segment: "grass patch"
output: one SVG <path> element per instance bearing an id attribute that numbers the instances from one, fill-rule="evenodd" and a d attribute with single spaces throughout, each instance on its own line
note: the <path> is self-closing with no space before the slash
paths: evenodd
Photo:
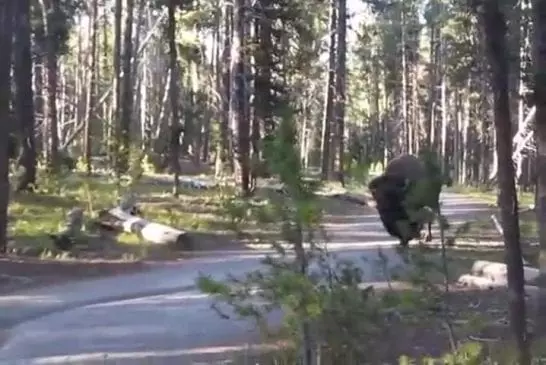
<path id="1" fill-rule="evenodd" d="M 16 250 L 22 247 L 35 247 L 45 251 L 53 249 L 53 245 L 47 234 L 57 233 L 63 226 L 67 212 L 74 207 L 85 208 L 86 221 L 94 218 L 99 210 L 112 208 L 118 203 L 118 197 L 131 190 L 137 196 L 137 203 L 145 219 L 187 231 L 209 232 L 223 230 L 227 227 L 228 221 L 223 212 L 222 202 L 224 197 L 232 193 L 232 189 L 228 187 L 201 189 L 181 186 L 179 199 L 171 195 L 172 186 L 166 179 L 160 180 L 150 177 L 145 177 L 139 182 L 130 187 L 128 183 L 123 183 L 118 190 L 114 181 L 106 177 L 87 177 L 81 174 L 75 173 L 54 180 L 41 177 L 38 182 L 39 190 L 34 193 L 12 193 L 9 207 L 11 248 Z M 122 233 L 113 239 L 116 243 L 133 244 L 142 244 L 139 238 L 131 234 Z M 92 230 L 88 229 L 86 234 L 93 234 Z"/>

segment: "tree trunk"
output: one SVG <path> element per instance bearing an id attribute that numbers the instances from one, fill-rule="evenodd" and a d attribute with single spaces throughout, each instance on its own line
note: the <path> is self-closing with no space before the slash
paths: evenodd
<path id="1" fill-rule="evenodd" d="M 15 108 L 22 146 L 22 150 L 18 160 L 18 165 L 23 168 L 23 173 L 17 184 L 16 191 L 31 190 L 36 182 L 36 167 L 37 161 L 35 141 L 35 135 L 34 96 L 32 86 L 32 65 L 31 42 L 30 7 L 30 0 L 19 0 L 17 4 L 15 33 L 16 37 L 14 71 L 14 76 L 16 84 L 16 89 Z"/>
<path id="2" fill-rule="evenodd" d="M 8 147 L 9 133 L 11 129 L 10 105 L 11 93 L 10 84 L 11 86 L 11 62 L 12 48 L 13 26 L 14 10 L 15 2 L 9 1 L 2 1 L 0 4 L 0 48 L 2 51 L 0 58 L 0 146 L 6 146 L 0 149 L 0 252 L 6 252 L 7 243 L 9 191 L 9 166 Z"/>
<path id="3" fill-rule="evenodd" d="M 499 0 L 485 0 L 483 9 L 481 14 L 485 32 L 487 48 L 492 70 L 492 86 L 494 97 L 494 122 L 498 137 L 496 146 L 499 160 L 499 169 L 498 176 L 500 191 L 499 198 L 504 237 L 508 285 L 510 293 L 510 320 L 514 336 L 519 349 L 518 364 L 525 365 L 531 364 L 528 339 L 526 329 L 526 318 L 524 278 L 520 237 L 517 196 L 514 178 L 515 172 L 512 159 L 512 124 L 510 118 L 510 107 L 508 77 L 509 69 L 507 54 L 506 33 L 507 29 L 505 17 L 499 6 Z"/>
<path id="4" fill-rule="evenodd" d="M 109 151 L 110 157 L 110 161 L 116 171 L 118 170 L 119 160 L 118 154 L 120 142 L 118 133 L 112 133 L 113 131 L 117 131 L 121 122 L 121 41 L 121 29 L 122 7 L 122 0 L 115 0 L 114 30 L 113 63 L 114 85 L 112 99 L 112 119 L 110 122 L 110 138 L 108 142 L 110 145 Z"/>
<path id="5" fill-rule="evenodd" d="M 223 30 L 223 39 L 224 41 L 222 54 L 220 60 L 219 70 L 221 73 L 220 92 L 222 104 L 220 119 L 220 141 L 218 147 L 215 174 L 217 177 L 225 167 L 226 162 L 231 161 L 230 155 L 229 118 L 231 99 L 231 55 L 233 24 L 233 7 L 229 4 L 224 7 L 223 15 L 224 19 Z"/>
<path id="6" fill-rule="evenodd" d="M 245 61 L 245 46 L 244 42 L 245 32 L 245 0 L 236 0 L 234 5 L 233 20 L 234 35 L 233 39 L 231 57 L 231 65 L 232 87 L 230 109 L 230 117 L 233 136 L 233 147 L 235 171 L 236 180 L 243 195 L 248 195 L 250 191 L 249 156 L 249 136 L 250 128 L 248 116 L 245 109 L 248 95 L 246 88 L 244 59 Z"/>
<path id="7" fill-rule="evenodd" d="M 347 53 L 346 44 L 347 12 L 347 7 L 346 0 L 338 0 L 337 42 L 336 88 L 336 124 L 339 132 L 337 132 L 339 145 L 339 161 L 338 178 L 341 184 L 344 185 L 344 149 L 345 144 L 344 137 L 345 131 L 346 87 L 346 51 Z"/>
<path id="8" fill-rule="evenodd" d="M 401 51 L 401 75 L 402 79 L 401 88 L 401 114 L 402 122 L 404 127 L 403 138 L 404 145 L 402 149 L 405 153 L 412 153 L 410 145 L 411 144 L 410 137 L 410 128 L 408 116 L 408 103 L 407 98 L 408 84 L 407 80 L 408 76 L 408 58 L 407 51 L 408 53 L 406 30 L 406 15 L 405 2 L 401 1 L 400 18 L 400 28 L 401 32 L 400 35 L 401 45 L 400 43 Z"/>
<path id="9" fill-rule="evenodd" d="M 331 128 L 333 110 L 333 106 L 335 87 L 335 67 L 336 59 L 335 54 L 336 44 L 336 26 L 337 22 L 336 17 L 336 0 L 330 0 L 330 26 L 329 24 L 330 33 L 328 73 L 324 105 L 324 110 L 322 128 L 321 153 L 321 177 L 324 181 L 330 177 L 331 141 L 332 137 Z"/>
<path id="10" fill-rule="evenodd" d="M 85 117 L 84 121 L 85 125 L 84 130 L 84 158 L 87 174 L 90 175 L 92 170 L 91 165 L 91 161 L 92 151 L 91 146 L 92 142 L 91 138 L 93 133 L 91 119 L 93 110 L 95 107 L 95 95 L 96 73 L 96 54 L 97 42 L 98 24 L 97 20 L 98 16 L 98 0 L 93 0 L 92 4 L 91 25 L 92 23 L 91 38 L 91 45 L 90 56 L 91 60 L 89 74 L 89 81 L 87 89 L 87 99 Z"/>
<path id="11" fill-rule="evenodd" d="M 436 25 L 436 19 L 431 19 L 430 31 L 430 37 L 429 66 L 429 77 L 430 81 L 429 88 L 429 93 L 428 108 L 429 113 L 427 117 L 427 147 L 433 149 L 434 149 L 436 140 L 435 139 L 436 114 L 435 112 L 436 107 L 437 67 L 436 57 L 437 51 L 437 43 L 436 39 L 438 31 Z"/>
<path id="12" fill-rule="evenodd" d="M 168 17 L 168 36 L 167 34 L 169 45 L 169 66 L 171 71 L 170 86 L 171 116 L 171 141 L 170 146 L 171 168 L 174 176 L 173 189 L 173 194 L 176 198 L 179 194 L 179 182 L 180 166 L 179 155 L 180 137 L 181 129 L 179 121 L 178 104 L 179 95 L 178 90 L 177 53 L 175 40 L 176 32 L 176 23 L 175 14 L 176 0 L 169 0 Z"/>
<path id="13" fill-rule="evenodd" d="M 52 171 L 56 171 L 59 167 L 59 155 L 58 151 L 59 147 L 57 105 L 57 94 L 58 62 L 59 42 L 56 34 L 55 23 L 56 17 L 59 13 L 59 7 L 58 0 L 44 0 L 44 22 L 46 30 L 47 46 L 46 64 L 47 74 L 47 119 L 49 123 L 47 132 L 49 136 L 48 166 Z"/>
<path id="14" fill-rule="evenodd" d="M 127 4 L 124 34 L 123 61 L 122 101 L 121 119 L 119 123 L 119 132 L 120 146 L 119 155 L 118 172 L 127 172 L 129 167 L 130 147 L 130 132 L 132 121 L 133 98 L 132 75 L 132 64 L 133 44 L 132 33 L 134 13 L 134 0 L 127 0 Z"/>

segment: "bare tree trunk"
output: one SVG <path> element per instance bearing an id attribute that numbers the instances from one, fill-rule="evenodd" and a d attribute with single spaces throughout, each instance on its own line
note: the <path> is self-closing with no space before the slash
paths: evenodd
<path id="1" fill-rule="evenodd" d="M 132 121 L 133 98 L 132 67 L 133 42 L 132 35 L 134 12 L 134 0 L 127 0 L 127 4 L 124 34 L 123 61 L 122 101 L 121 119 L 119 123 L 119 131 L 120 147 L 119 155 L 118 172 L 127 172 L 129 167 L 130 147 L 130 132 Z"/>
<path id="2" fill-rule="evenodd" d="M 31 43 L 30 6 L 30 0 L 19 0 L 17 3 L 15 35 L 16 35 L 16 40 L 14 70 L 14 75 L 16 83 L 16 90 L 15 107 L 22 144 L 22 151 L 18 161 L 18 165 L 23 168 L 24 172 L 18 182 L 16 191 L 31 190 L 36 182 L 36 167 L 37 161 L 35 141 L 35 135 L 34 96 L 32 86 L 32 66 Z"/>
<path id="3" fill-rule="evenodd" d="M 0 58 L 0 145 L 5 147 L 0 149 L 0 252 L 6 252 L 7 242 L 9 193 L 10 188 L 9 181 L 9 162 L 8 149 L 9 133 L 11 129 L 10 122 L 11 77 L 10 73 L 11 69 L 12 42 L 13 34 L 13 23 L 15 2 L 9 1 L 0 1 L 0 48 L 2 51 Z"/>
<path id="4" fill-rule="evenodd" d="M 220 91 L 222 106 L 220 114 L 220 142 L 218 147 L 215 174 L 218 176 L 226 163 L 231 160 L 230 155 L 229 118 L 231 99 L 231 54 L 233 25 L 233 7 L 230 5 L 225 5 L 223 12 L 224 23 L 223 26 L 223 39 L 224 41 L 222 54 L 220 58 L 219 72 L 221 72 L 221 80 Z"/>
<path id="5" fill-rule="evenodd" d="M 174 176 L 173 189 L 173 194 L 176 198 L 179 194 L 179 186 L 180 164 L 179 158 L 180 138 L 180 134 L 182 130 L 180 126 L 178 108 L 179 95 L 178 90 L 177 53 L 175 41 L 176 31 L 176 23 L 175 14 L 176 0 L 169 0 L 168 17 L 168 31 L 169 53 L 169 65 L 171 72 L 170 84 L 169 91 L 170 89 L 171 112 L 172 116 L 171 121 L 171 141 L 170 146 L 171 168 Z"/>
<path id="6" fill-rule="evenodd" d="M 321 153 L 321 177 L 325 180 L 330 177 L 331 141 L 332 137 L 331 128 L 333 109 L 333 102 L 335 90 L 335 67 L 336 59 L 335 55 L 336 43 L 336 27 L 337 21 L 336 16 L 336 0 L 330 0 L 330 23 L 329 27 L 330 31 L 329 58 L 327 83 L 324 104 L 324 110 L 322 128 Z"/>
<path id="7" fill-rule="evenodd" d="M 427 147 L 433 149 L 435 145 L 435 132 L 436 118 L 435 114 L 436 108 L 436 98 L 437 76 L 437 64 L 436 60 L 437 46 L 436 40 L 438 31 L 436 24 L 435 25 L 436 20 L 432 18 L 432 23 L 430 27 L 430 47 L 429 60 L 430 64 L 429 73 L 430 82 L 429 87 L 429 114 L 427 120 Z"/>
<path id="8" fill-rule="evenodd" d="M 440 154 L 442 161 L 441 160 L 442 171 L 446 172 L 447 152 L 447 133 L 449 121 L 448 118 L 447 91 L 446 79 L 445 70 L 445 66 L 442 65 L 442 73 L 440 78 L 441 88 L 441 129 Z M 440 56 L 443 61 L 443 54 L 444 42 L 442 38 L 440 46 Z"/>
<path id="9" fill-rule="evenodd" d="M 235 173 L 236 179 L 243 195 L 248 195 L 250 192 L 249 157 L 249 120 L 245 109 L 248 95 L 246 88 L 245 75 L 245 46 L 244 42 L 246 17 L 245 14 L 245 0 L 236 0 L 234 5 L 233 20 L 234 33 L 231 57 L 232 89 L 230 112 L 231 125 L 233 136 L 233 142 Z"/>
<path id="10" fill-rule="evenodd" d="M 109 150 L 110 156 L 110 160 L 117 173 L 119 169 L 119 158 L 118 154 L 120 143 L 120 139 L 118 133 L 112 131 L 117 131 L 121 122 L 121 29 L 122 7 L 122 0 L 115 0 L 114 29 L 114 37 L 113 62 L 114 86 L 112 108 L 112 119 L 110 122 L 110 135 L 113 140 L 109 140 L 110 146 Z"/>
<path id="11" fill-rule="evenodd" d="M 98 14 L 98 0 L 93 0 L 92 6 L 91 23 L 92 30 L 91 31 L 91 45 L 90 56 L 91 60 L 89 74 L 89 81 L 87 89 L 87 99 L 85 117 L 84 124 L 85 122 L 84 139 L 84 158 L 87 174 L 90 175 L 92 170 L 91 165 L 91 157 L 92 153 L 91 146 L 92 140 L 91 140 L 93 131 L 91 125 L 92 112 L 95 106 L 95 97 L 96 71 L 96 53 L 97 43 L 98 21 L 97 22 Z"/>
<path id="12" fill-rule="evenodd" d="M 336 88 L 336 124 L 338 128 L 339 154 L 339 165 L 338 178 L 341 184 L 344 185 L 344 154 L 345 146 L 344 137 L 345 131 L 346 87 L 346 47 L 347 7 L 346 0 L 338 0 L 337 42 Z"/>
<path id="13" fill-rule="evenodd" d="M 507 29 L 505 17 L 500 9 L 499 0 L 485 0 L 481 13 L 492 71 L 492 82 L 494 97 L 494 120 L 498 138 L 496 147 L 499 158 L 499 170 L 498 175 L 500 191 L 499 199 L 501 211 L 507 268 L 508 285 L 510 293 L 510 320 L 514 336 L 519 349 L 518 364 L 527 365 L 531 363 L 528 339 L 526 328 L 526 316 L 524 278 L 520 237 L 518 209 L 518 203 L 514 177 L 515 173 L 512 158 L 512 125 L 511 121 L 508 78 L 509 70 L 507 55 L 506 33 Z"/>
<path id="14" fill-rule="evenodd" d="M 255 105 L 251 136 L 253 153 L 251 160 L 251 177 L 253 189 L 255 187 L 258 174 L 261 165 L 260 160 L 260 129 L 263 125 L 264 131 L 264 140 L 270 140 L 273 134 L 274 124 L 271 107 L 271 94 L 272 90 L 271 77 L 272 73 L 271 66 L 273 64 L 272 57 L 273 48 L 272 37 L 271 16 L 272 4 L 272 0 L 260 0 L 257 9 L 259 16 L 255 24 L 258 49 L 255 53 L 255 61 L 256 73 L 254 87 Z"/>
<path id="15" fill-rule="evenodd" d="M 59 50 L 59 46 L 54 24 L 56 17 L 59 13 L 59 7 L 58 0 L 44 0 L 44 22 L 46 30 L 47 44 L 46 66 L 47 70 L 47 119 L 49 123 L 48 127 L 49 141 L 48 166 L 52 171 L 56 171 L 59 167 L 59 157 L 58 150 L 59 146 L 57 108 L 57 95 L 58 61 L 57 57 Z"/>
<path id="16" fill-rule="evenodd" d="M 401 40 L 401 63 L 402 71 L 401 69 L 402 78 L 401 93 L 402 101 L 401 110 L 402 121 L 404 128 L 404 145 L 402 149 L 405 152 L 411 154 L 410 128 L 408 116 L 407 86 L 408 84 L 407 80 L 408 74 L 407 50 L 406 29 L 406 10 L 404 0 L 401 4 L 400 17 L 401 22 L 400 25 L 401 32 L 400 36 Z"/>

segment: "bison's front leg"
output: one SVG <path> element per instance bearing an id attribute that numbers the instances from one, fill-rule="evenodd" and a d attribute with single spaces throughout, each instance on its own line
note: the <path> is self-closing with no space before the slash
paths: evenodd
<path id="1" fill-rule="evenodd" d="M 431 231 L 432 221 L 429 221 L 428 224 L 427 230 L 427 234 L 425 238 L 425 241 L 428 242 L 432 241 L 432 233 Z"/>

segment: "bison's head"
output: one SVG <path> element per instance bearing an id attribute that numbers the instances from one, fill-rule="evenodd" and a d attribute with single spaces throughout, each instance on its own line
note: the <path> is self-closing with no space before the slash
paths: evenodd
<path id="1" fill-rule="evenodd" d="M 404 178 L 394 175 L 387 175 L 383 174 L 373 179 L 372 179 L 368 185 L 368 188 L 374 199 L 379 204 L 383 200 L 388 197 L 403 200 L 404 196 L 407 186 L 407 182 Z"/>

